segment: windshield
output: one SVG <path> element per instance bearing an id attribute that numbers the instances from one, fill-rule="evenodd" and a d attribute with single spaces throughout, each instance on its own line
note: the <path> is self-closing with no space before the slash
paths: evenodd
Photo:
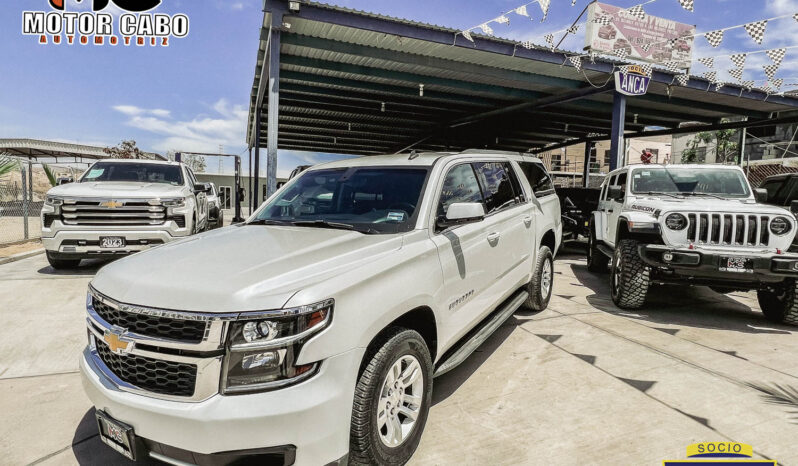
<path id="1" fill-rule="evenodd" d="M 633 172 L 632 187 L 632 192 L 637 194 L 658 193 L 689 195 L 708 195 L 726 197 L 744 198 L 750 195 L 748 184 L 741 172 L 737 170 L 720 168 L 716 169 L 667 167 L 653 167 L 649 168 L 638 169 Z"/>
<path id="2" fill-rule="evenodd" d="M 99 162 L 92 166 L 81 178 L 81 182 L 131 182 L 164 183 L 174 185 L 183 185 L 183 180 L 182 172 L 179 166 L 162 164 L 122 162 L 123 163 L 105 162 Z"/>
<path id="3" fill-rule="evenodd" d="M 309 227 L 346 228 L 368 233 L 394 233 L 412 230 L 428 169 L 379 167 L 354 167 L 335 169 L 322 169 L 305 172 L 279 195 L 262 208 L 250 223 L 283 223 Z"/>

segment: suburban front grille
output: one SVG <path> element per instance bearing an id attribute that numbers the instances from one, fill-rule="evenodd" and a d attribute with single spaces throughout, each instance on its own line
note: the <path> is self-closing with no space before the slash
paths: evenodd
<path id="1" fill-rule="evenodd" d="M 207 321 L 177 319 L 123 311 L 92 296 L 92 305 L 96 313 L 109 324 L 123 328 L 130 332 L 149 337 L 164 338 L 190 343 L 199 343 L 204 339 Z"/>
<path id="2" fill-rule="evenodd" d="M 114 354 L 102 341 L 95 344 L 99 357 L 112 372 L 122 380 L 139 388 L 155 393 L 165 395 L 190 397 L 194 394 L 197 376 L 197 365 L 158 360 L 132 354 L 124 355 Z"/>
<path id="3" fill-rule="evenodd" d="M 148 200 L 134 201 L 95 200 L 97 201 L 85 201 L 65 202 L 61 207 L 62 222 L 67 225 L 118 226 L 162 225 L 166 220 L 166 208 L 159 204 L 152 205 Z"/>
<path id="4" fill-rule="evenodd" d="M 734 245 L 745 246 L 768 246 L 770 238 L 769 229 L 770 216 L 765 215 L 709 213 L 687 213 L 688 222 L 687 237 L 688 241 L 698 244 Z"/>

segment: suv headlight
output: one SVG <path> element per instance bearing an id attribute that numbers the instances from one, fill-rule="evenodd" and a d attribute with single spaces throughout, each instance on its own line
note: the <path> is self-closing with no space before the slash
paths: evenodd
<path id="1" fill-rule="evenodd" d="M 230 325 L 222 386 L 222 394 L 233 394 L 274 389 L 297 383 L 313 375 L 318 367 L 318 363 L 296 365 L 300 350 L 307 340 L 329 325 L 335 301 L 331 299 L 315 304 L 277 311 L 241 314 L 238 320 Z"/>
<path id="2" fill-rule="evenodd" d="M 684 230 L 687 226 L 688 222 L 686 217 L 684 215 L 677 213 L 672 213 L 666 217 L 665 222 L 666 225 L 669 229 L 679 231 Z"/>
<path id="3" fill-rule="evenodd" d="M 771 221 L 770 226 L 770 231 L 775 235 L 779 236 L 783 235 L 787 233 L 791 230 L 792 226 L 790 221 L 785 217 L 776 217 Z"/>

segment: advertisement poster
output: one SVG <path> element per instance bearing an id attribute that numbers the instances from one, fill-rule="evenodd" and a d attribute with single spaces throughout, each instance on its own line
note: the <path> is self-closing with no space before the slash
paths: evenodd
<path id="1" fill-rule="evenodd" d="M 619 49 L 625 49 L 628 58 L 660 64 L 671 61 L 677 62 L 683 68 L 689 67 L 692 59 L 695 26 L 645 14 L 645 18 L 641 19 L 628 13 L 626 9 L 612 5 L 596 2 L 589 6 L 585 44 L 586 50 L 610 55 Z"/>

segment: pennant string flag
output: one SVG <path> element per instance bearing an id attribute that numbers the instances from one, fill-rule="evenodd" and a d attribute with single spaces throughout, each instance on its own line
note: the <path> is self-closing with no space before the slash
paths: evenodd
<path id="1" fill-rule="evenodd" d="M 553 34 L 546 34 L 544 37 L 544 39 L 551 49 L 553 51 L 555 48 L 554 42 L 554 38 Z"/>
<path id="2" fill-rule="evenodd" d="M 493 29 L 487 24 L 489 23 L 484 23 L 479 26 L 485 34 L 492 35 L 493 33 Z"/>
<path id="3" fill-rule="evenodd" d="M 522 42 L 522 46 L 527 49 L 531 49 L 533 48 L 533 44 L 532 42 L 527 40 L 527 41 Z"/>
<path id="4" fill-rule="evenodd" d="M 645 52 L 647 52 L 649 51 L 651 47 L 651 43 L 644 43 L 646 44 L 642 44 L 641 47 Z"/>
<path id="5" fill-rule="evenodd" d="M 688 84 L 689 80 L 689 75 L 686 74 L 676 75 L 676 79 L 680 86 L 685 86 Z"/>
<path id="6" fill-rule="evenodd" d="M 575 24 L 573 25 L 567 29 L 567 33 L 574 34 L 576 34 L 577 33 L 580 26 L 579 24 Z"/>
<path id="7" fill-rule="evenodd" d="M 731 55 L 730 60 L 734 63 L 736 67 L 742 69 L 745 65 L 747 54 L 745 53 L 741 53 L 739 54 L 735 54 Z"/>
<path id="8" fill-rule="evenodd" d="M 628 50 L 625 48 L 619 48 L 614 51 L 615 55 L 622 60 L 624 60 L 628 55 Z"/>
<path id="9" fill-rule="evenodd" d="M 712 57 L 709 57 L 705 58 L 699 58 L 698 61 L 703 64 L 709 68 L 714 68 L 714 58 Z"/>
<path id="10" fill-rule="evenodd" d="M 526 4 L 515 9 L 514 12 L 519 15 L 528 17 L 529 16 Z"/>
<path id="11" fill-rule="evenodd" d="M 773 78 L 778 70 L 779 66 L 777 65 L 765 65 L 767 66 L 763 66 L 764 71 L 766 75 L 769 79 L 773 79 Z"/>
<path id="12" fill-rule="evenodd" d="M 721 82 L 716 82 L 715 89 L 715 91 L 718 91 L 725 86 L 725 83 Z"/>
<path id="13" fill-rule="evenodd" d="M 466 30 L 467 31 L 462 31 L 462 34 L 464 38 L 473 43 L 474 41 L 474 40 L 471 35 L 471 32 Z"/>
<path id="14" fill-rule="evenodd" d="M 642 6 L 643 5 L 636 5 L 626 10 L 628 14 L 642 20 L 645 19 L 646 15 Z"/>
<path id="15" fill-rule="evenodd" d="M 543 22 L 546 20 L 549 10 L 551 0 L 538 0 L 538 3 L 543 13 L 543 19 L 540 21 Z"/>
<path id="16" fill-rule="evenodd" d="M 715 30 L 717 31 L 712 31 L 705 34 L 705 37 L 711 46 L 715 48 L 721 44 L 723 40 L 724 30 Z"/>
<path id="17" fill-rule="evenodd" d="M 786 48 L 781 48 L 779 49 L 775 49 L 766 51 L 767 56 L 770 58 L 775 65 L 780 66 L 786 54 Z"/>
<path id="18" fill-rule="evenodd" d="M 774 79 L 771 84 L 776 90 L 780 90 L 781 86 L 782 87 L 784 80 L 782 79 Z"/>
<path id="19" fill-rule="evenodd" d="M 753 88 L 754 84 L 754 81 L 750 80 L 748 81 L 744 81 L 741 83 L 742 87 L 748 90 L 749 91 Z"/>
<path id="20" fill-rule="evenodd" d="M 504 24 L 508 25 L 510 24 L 510 20 L 508 16 L 504 15 L 501 15 L 495 19 L 496 22 L 500 24 Z"/>
<path id="21" fill-rule="evenodd" d="M 694 1 L 692 0 L 679 0 L 679 2 L 684 9 L 689 11 L 692 12 L 694 11 Z"/>
<path id="22" fill-rule="evenodd" d="M 738 69 L 733 69 L 728 71 L 728 73 L 738 81 L 740 81 L 742 77 L 743 71 L 742 69 L 736 68 Z"/>
<path id="23" fill-rule="evenodd" d="M 673 61 L 669 61 L 664 63 L 664 65 L 668 71 L 675 73 L 679 72 L 681 68 L 679 62 Z"/>
<path id="24" fill-rule="evenodd" d="M 581 71 L 581 66 L 582 66 L 581 62 L 581 58 L 578 56 L 573 56 L 568 58 L 570 62 L 578 72 Z"/>
<path id="25" fill-rule="evenodd" d="M 717 72 L 715 71 L 711 71 L 709 72 L 705 72 L 703 75 L 706 79 L 713 83 L 717 81 Z"/>
<path id="26" fill-rule="evenodd" d="M 743 26 L 746 31 L 749 35 L 756 43 L 761 45 L 763 40 L 767 25 L 768 20 L 759 21 L 746 24 Z"/>

